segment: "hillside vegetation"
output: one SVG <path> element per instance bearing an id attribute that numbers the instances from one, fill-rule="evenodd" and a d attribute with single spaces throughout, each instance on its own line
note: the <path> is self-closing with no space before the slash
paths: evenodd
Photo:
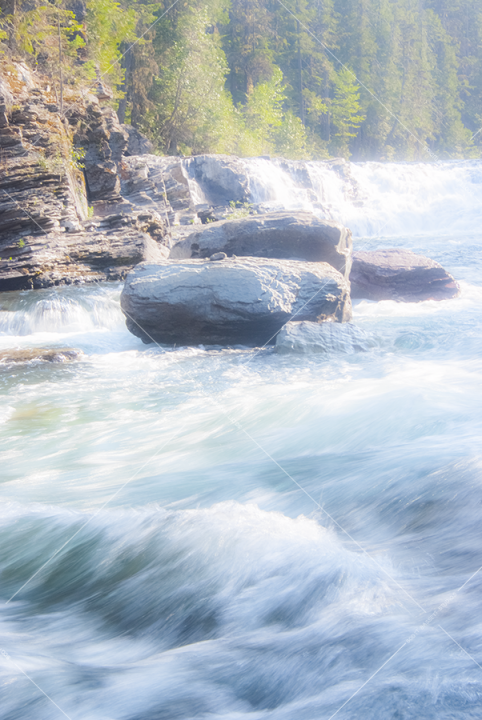
<path id="1" fill-rule="evenodd" d="M 359 160 L 402 160 L 480 157 L 482 144 L 482 46 L 482 5 L 479 0 L 286 0 L 183 0 L 148 3 L 140 0 L 0 0 L 0 61 L 5 72 L 11 58 L 23 58 L 29 65 L 50 76 L 60 104 L 65 86 L 89 87 L 100 82 L 112 89 L 112 100 L 121 119 L 147 134 L 160 154 L 219 152 L 244 156 L 274 154 L 292 158 L 321 158 L 338 155 Z"/>

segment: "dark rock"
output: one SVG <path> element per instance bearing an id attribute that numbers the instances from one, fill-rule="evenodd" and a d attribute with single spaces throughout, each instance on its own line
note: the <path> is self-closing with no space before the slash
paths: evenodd
<path id="1" fill-rule="evenodd" d="M 109 148 L 110 146 L 112 160 L 118 165 L 128 145 L 129 138 L 123 126 L 119 122 L 116 112 L 109 108 L 104 114 L 106 125 L 109 135 Z"/>
<path id="2" fill-rule="evenodd" d="M 102 108 L 92 95 L 65 105 L 65 119 L 56 114 L 47 80 L 18 64 L 18 77 L 0 77 L 0 126 L 2 110 L 7 118 L 0 130 L 0 290 L 17 290 L 119 278 L 141 260 L 161 261 L 168 255 L 170 240 L 166 225 L 167 217 L 156 211 L 159 195 L 153 192 L 152 207 L 141 212 L 120 196 L 120 170 L 129 137 L 111 108 Z M 87 220 L 88 209 L 84 173 L 88 183 L 91 201 L 95 208 L 96 218 Z M 82 3 L 77 3 L 77 11 L 82 12 Z M 174 175 L 180 169 L 172 167 Z"/>
<path id="3" fill-rule="evenodd" d="M 353 262 L 350 278 L 352 299 L 389 300 L 415 302 L 432 299 L 441 300 L 455 297 L 460 293 L 460 288 L 452 276 L 444 270 L 440 264 L 435 261 L 407 250 L 393 249 L 385 249 L 371 252 L 361 251 L 353 253 Z"/>
<path id="4" fill-rule="evenodd" d="M 351 354 L 359 352 L 365 352 L 377 346 L 376 339 L 361 328 L 349 323 L 339 324 L 330 322 L 316 323 L 304 321 L 300 322 L 294 321 L 286 323 L 276 337 L 275 351 L 282 353 L 310 354 L 315 353 L 334 353 Z"/>
<path id="5" fill-rule="evenodd" d="M 115 163 L 106 160 L 95 162 L 92 157 L 94 153 L 88 150 L 85 160 L 85 170 L 87 186 L 90 200 L 103 199 L 114 199 L 119 195 L 120 185 Z"/>
<path id="6" fill-rule="evenodd" d="M 127 156 L 135 156 L 149 154 L 153 152 L 154 148 L 153 144 L 148 138 L 135 128 L 130 125 L 123 124 L 122 128 L 127 135 L 127 146 L 124 154 Z"/>
<path id="7" fill-rule="evenodd" d="M 215 253 L 208 259 L 211 261 L 220 261 L 226 259 L 227 257 L 226 253 L 222 252 L 217 252 L 219 253 Z"/>
<path id="8" fill-rule="evenodd" d="M 212 208 L 207 209 L 197 210 L 197 215 L 201 221 L 201 224 L 210 224 L 208 223 L 219 221 L 220 218 L 216 217 L 213 212 Z"/>
<path id="9" fill-rule="evenodd" d="M 16 245 L 4 248 L 5 259 L 0 260 L 0 291 L 44 288 L 62 284 L 69 284 L 79 279 L 83 281 L 99 281 L 109 279 L 122 279 L 125 275 L 126 270 L 145 260 L 160 261 L 167 258 L 169 250 L 162 237 L 159 241 L 142 230 L 133 217 L 130 223 L 125 227 L 114 230 L 99 232 L 74 232 L 64 233 L 52 232 L 33 237 L 28 235 L 22 240 L 24 247 L 20 248 Z M 123 268 L 123 274 L 112 270 L 116 267 Z"/>
<path id="10" fill-rule="evenodd" d="M 73 12 L 77 21 L 80 23 L 84 22 L 87 14 L 87 10 L 86 3 L 82 0 L 69 0 L 67 4 L 67 8 Z"/>
<path id="11" fill-rule="evenodd" d="M 121 297 L 121 306 L 125 315 L 128 329 L 147 343 L 155 341 L 159 343 L 193 345 L 200 343 L 262 345 L 271 341 L 283 325 L 294 316 L 300 320 L 345 322 L 352 317 L 348 283 L 339 272 L 326 263 L 313 263 L 255 258 L 227 259 L 223 262 L 193 261 L 160 265 L 140 264 L 128 275 Z"/>
<path id="12" fill-rule="evenodd" d="M 69 118 L 69 122 L 81 120 L 80 125 L 74 136 L 75 147 L 82 148 L 86 151 L 83 160 L 84 170 L 89 197 L 91 201 L 101 200 L 120 201 L 120 179 L 118 173 L 118 167 L 123 153 L 128 144 L 128 137 L 119 122 L 115 111 L 110 108 L 101 109 L 97 103 L 93 102 L 84 109 Z"/>
<path id="13" fill-rule="evenodd" d="M 227 220 L 206 226 L 175 245 L 171 251 L 171 259 L 203 258 L 208 257 L 217 252 L 224 252 L 228 255 L 305 260 L 311 262 L 327 262 L 342 273 L 348 278 L 351 266 L 351 257 L 352 241 L 350 231 L 338 223 L 318 219 L 314 214 L 303 212 L 278 212 L 252 216 L 234 220 Z"/>

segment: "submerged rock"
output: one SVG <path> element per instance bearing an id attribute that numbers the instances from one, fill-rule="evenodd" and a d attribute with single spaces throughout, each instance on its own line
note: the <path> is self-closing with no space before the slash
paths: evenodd
<path id="1" fill-rule="evenodd" d="M 295 261 L 254 258 L 227 258 L 221 262 L 197 261 L 159 265 L 139 264 L 127 277 L 121 297 L 121 306 L 125 315 L 128 329 L 147 343 L 154 341 L 165 344 L 231 344 L 262 345 L 272 340 L 281 327 L 294 315 L 301 320 L 346 322 L 351 316 L 349 284 L 338 271 L 326 263 L 307 263 Z"/>
<path id="2" fill-rule="evenodd" d="M 455 297 L 460 293 L 460 288 L 452 276 L 436 261 L 404 249 L 385 249 L 371 252 L 361 251 L 353 253 L 353 261 L 350 277 L 352 299 L 389 300 L 416 302 L 426 300 L 441 300 Z"/>
<path id="3" fill-rule="evenodd" d="M 35 361 L 39 361 L 55 363 L 63 363 L 78 359 L 84 355 L 81 350 L 69 348 L 24 348 L 22 349 L 12 349 L 0 351 L 0 364 L 23 363 Z"/>
<path id="4" fill-rule="evenodd" d="M 276 337 L 275 351 L 282 353 L 296 353 L 300 354 L 323 353 L 337 353 L 352 354 L 358 352 L 365 352 L 378 345 L 373 337 L 367 333 L 363 329 L 348 323 L 340 325 L 331 322 L 317 323 L 305 321 L 293 321 L 285 324 Z"/>
<path id="5" fill-rule="evenodd" d="M 311 262 L 327 262 L 348 278 L 351 266 L 351 255 L 352 245 L 351 232 L 339 223 L 323 220 L 308 212 L 275 212 L 232 220 L 228 220 L 206 225 L 172 247 L 170 258 L 175 259 L 200 258 L 209 257 L 218 252 L 224 252 L 228 255 L 305 260 Z"/>

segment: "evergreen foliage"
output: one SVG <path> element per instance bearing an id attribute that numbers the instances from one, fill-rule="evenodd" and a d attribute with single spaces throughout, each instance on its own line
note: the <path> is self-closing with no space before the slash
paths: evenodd
<path id="1" fill-rule="evenodd" d="M 134 7 L 122 8 L 120 4 L 114 0 L 88 0 L 86 4 L 87 8 L 86 22 L 88 51 L 89 59 L 86 64 L 86 69 L 93 77 L 97 74 L 115 87 L 121 86 L 124 76 L 120 61 L 121 57 L 121 45 L 125 42 L 134 42 L 136 38 L 136 15 Z"/>
<path id="2" fill-rule="evenodd" d="M 349 146 L 350 139 L 357 137 L 357 131 L 365 118 L 360 114 L 361 110 L 359 87 L 356 82 L 354 73 L 348 67 L 342 67 L 336 75 L 334 79 L 334 89 L 333 98 L 331 102 L 331 115 L 335 130 L 333 137 L 333 147 L 343 156 L 348 157 L 350 153 Z"/>
<path id="3" fill-rule="evenodd" d="M 146 0 L 0 0 L 0 57 L 19 56 L 56 79 L 61 58 L 64 82 L 85 84 L 101 77 L 113 88 L 121 119 L 148 133 L 161 153 L 231 152 L 244 155 L 277 154 L 289 157 L 326 157 L 328 153 L 356 159 L 414 160 L 420 159 L 478 157 L 482 150 L 482 3 L 478 0 L 427 0 L 423 4 L 407 0 L 191 0 L 150 2 Z"/>

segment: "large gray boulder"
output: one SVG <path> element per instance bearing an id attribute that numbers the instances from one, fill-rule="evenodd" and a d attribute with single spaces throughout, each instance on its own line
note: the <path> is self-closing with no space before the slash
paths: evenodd
<path id="1" fill-rule="evenodd" d="M 307 263 L 291 261 L 246 258 L 215 261 L 192 260 L 182 263 L 151 264 L 141 263 L 127 277 L 121 297 L 121 306 L 125 315 L 128 329 L 147 343 L 195 345 L 200 344 L 243 344 L 253 346 L 262 345 L 272 340 L 281 327 L 294 316 L 301 320 L 345 322 L 351 318 L 349 284 L 340 273 L 326 263 Z"/>
<path id="2" fill-rule="evenodd" d="M 308 212 L 274 212 L 232 220 L 221 221 L 203 227 L 172 247 L 170 258 L 175 259 L 200 258 L 208 257 L 217 252 L 224 252 L 228 255 L 305 260 L 311 262 L 327 262 L 347 278 L 350 272 L 352 244 L 351 232 L 341 224 L 320 219 Z"/>
<path id="3" fill-rule="evenodd" d="M 460 293 L 460 288 L 452 276 L 436 261 L 403 249 L 385 249 L 374 251 L 358 251 L 353 254 L 353 262 L 350 275 L 352 299 L 389 300 L 416 302 L 426 300 L 441 300 L 455 297 Z"/>
<path id="4" fill-rule="evenodd" d="M 345 354 L 352 354 L 360 352 L 366 352 L 378 345 L 375 338 L 361 328 L 350 323 L 341 324 L 329 322 L 321 323 L 315 323 L 307 321 L 292 321 L 284 325 L 276 337 L 275 350 L 280 353 L 313 354 L 324 354 L 328 353 Z"/>

